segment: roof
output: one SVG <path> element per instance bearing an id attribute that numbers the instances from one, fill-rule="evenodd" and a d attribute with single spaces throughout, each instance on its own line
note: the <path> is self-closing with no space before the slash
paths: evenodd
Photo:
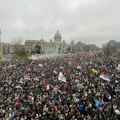
<path id="1" fill-rule="evenodd" d="M 61 36 L 58 30 L 57 31 L 54 36 L 54 38 L 61 38 Z"/>
<path id="2" fill-rule="evenodd" d="M 38 42 L 38 40 L 26 40 L 25 43 L 32 42 Z"/>

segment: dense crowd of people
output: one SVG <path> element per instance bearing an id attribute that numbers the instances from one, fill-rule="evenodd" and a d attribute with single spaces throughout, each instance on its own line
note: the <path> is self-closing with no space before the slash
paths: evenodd
<path id="1" fill-rule="evenodd" d="M 80 54 L 54 58 L 50 59 L 32 60 L 25 60 L 17 61 L 1 62 L 0 65 L 0 116 L 1 120 L 118 120 L 120 116 L 120 73 L 119 69 L 116 69 L 120 62 L 120 60 L 116 58 L 110 57 L 105 57 L 101 55 L 100 56 L 96 54 L 92 55 L 86 54 Z M 59 73 L 62 73 L 64 81 L 62 79 L 58 79 L 59 77 Z"/>

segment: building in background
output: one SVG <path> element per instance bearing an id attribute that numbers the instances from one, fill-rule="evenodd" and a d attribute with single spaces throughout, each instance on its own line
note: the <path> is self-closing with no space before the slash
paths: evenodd
<path id="1" fill-rule="evenodd" d="M 8 43 L 1 42 L 0 45 L 0 51 L 1 55 L 0 53 L 0 58 L 3 58 L 10 59 L 12 54 L 14 54 L 14 46 Z"/>
<path id="2" fill-rule="evenodd" d="M 25 43 L 25 48 L 28 53 L 31 53 L 35 51 L 35 46 L 37 45 L 41 47 L 41 53 L 45 54 L 46 53 L 64 53 L 65 52 L 67 48 L 67 45 L 64 39 L 62 42 L 62 38 L 61 35 L 57 29 L 57 31 L 54 36 L 54 40 L 50 39 L 49 43 L 48 41 L 47 43 L 43 38 L 39 40 L 26 40 Z"/>
<path id="3" fill-rule="evenodd" d="M 49 42 L 45 41 L 44 39 L 36 40 L 27 40 L 25 41 L 25 45 L 20 45 L 23 46 L 24 46 L 26 51 L 26 52 L 30 53 L 34 53 L 36 45 L 40 46 L 41 50 L 40 48 L 41 52 L 39 53 L 43 54 L 50 53 L 63 53 L 65 52 L 67 48 L 67 45 L 64 39 L 63 41 L 61 35 L 58 30 L 57 31 L 54 36 L 53 41 L 51 38 Z M 1 59 L 4 55 L 4 58 L 10 58 L 14 53 L 15 46 L 11 44 L 2 42 L 1 39 L 1 29 L 0 31 L 0 57 Z"/>

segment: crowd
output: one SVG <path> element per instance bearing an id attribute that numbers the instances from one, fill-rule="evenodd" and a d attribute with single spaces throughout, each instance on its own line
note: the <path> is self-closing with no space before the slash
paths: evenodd
<path id="1" fill-rule="evenodd" d="M 54 58 L 50 59 L 33 60 L 11 61 L 6 63 L 2 62 L 0 64 L 0 119 L 3 120 L 118 120 L 120 116 L 120 72 L 117 68 L 120 62 L 117 58 L 100 56 L 96 54 L 91 55 L 87 54 L 80 54 Z M 61 72 L 61 79 L 58 78 Z"/>

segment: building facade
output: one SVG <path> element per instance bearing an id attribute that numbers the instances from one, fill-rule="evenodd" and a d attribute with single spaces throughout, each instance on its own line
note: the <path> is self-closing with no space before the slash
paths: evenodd
<path id="1" fill-rule="evenodd" d="M 36 44 L 37 45 L 41 47 L 41 53 L 44 53 L 42 54 L 47 53 L 64 53 L 67 47 L 67 45 L 64 39 L 62 42 L 62 38 L 61 35 L 57 29 L 57 31 L 54 36 L 54 40 L 50 39 L 49 43 L 48 41 L 47 43 L 44 39 L 36 40 L 26 40 L 25 43 L 25 48 L 28 53 L 32 53 L 35 49 Z"/>
<path id="2" fill-rule="evenodd" d="M 11 54 L 15 53 L 14 52 L 14 46 L 10 44 L 1 42 L 0 45 L 0 59 L 3 58 L 11 59 L 9 58 L 11 58 Z"/>

